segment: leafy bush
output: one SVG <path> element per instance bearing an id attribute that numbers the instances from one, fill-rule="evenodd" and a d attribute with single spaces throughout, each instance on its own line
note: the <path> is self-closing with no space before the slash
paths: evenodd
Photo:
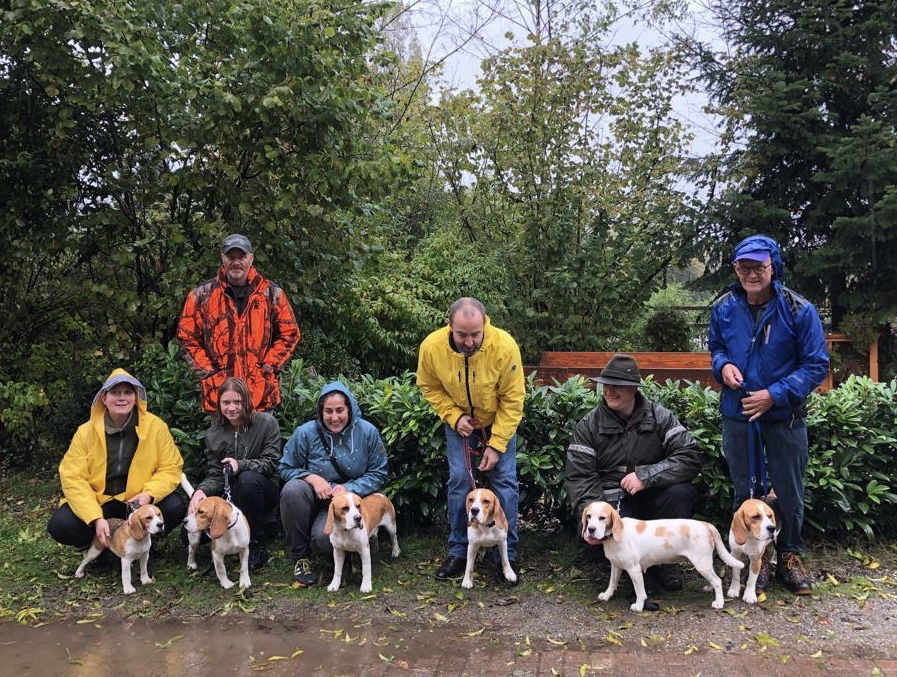
<path id="1" fill-rule="evenodd" d="M 0 383 L 0 462 L 15 467 L 26 465 L 33 460 L 33 454 L 39 447 L 40 432 L 39 426 L 45 416 L 48 403 L 47 395 L 41 387 L 34 385 L 9 381 Z"/>
<path id="2" fill-rule="evenodd" d="M 897 532 L 897 494 L 894 490 L 893 469 L 897 460 L 897 382 L 876 383 L 865 377 L 852 377 L 826 395 L 812 394 L 808 401 L 810 460 L 807 475 L 806 524 L 817 531 L 871 535 Z M 413 374 L 409 372 L 380 380 L 366 375 L 356 380 L 338 377 L 352 389 L 366 417 L 380 429 L 389 454 L 391 480 L 385 490 L 393 499 L 405 526 L 444 521 L 447 473 L 442 426 L 416 387 Z M 555 385 L 537 385 L 528 379 L 524 418 L 518 431 L 518 469 L 522 514 L 571 521 L 564 483 L 566 448 L 576 422 L 598 403 L 598 396 L 581 376 Z M 661 385 L 647 379 L 643 391 L 646 396 L 670 408 L 691 432 L 706 458 L 697 482 L 702 495 L 701 515 L 723 526 L 731 516 L 731 492 L 726 464 L 722 452 L 718 393 L 694 383 L 667 382 Z M 167 346 L 148 346 L 134 371 L 147 387 L 151 409 L 169 423 L 190 471 L 200 472 L 202 438 L 209 417 L 199 410 L 197 382 L 178 355 L 176 344 Z M 283 403 L 276 414 L 285 440 L 297 425 L 314 417 L 316 396 L 327 379 L 295 358 L 281 374 Z M 31 392 L 23 410 L 40 406 L 36 390 Z M 8 384 L 0 389 L 4 417 L 10 391 Z"/>
<path id="3" fill-rule="evenodd" d="M 665 351 L 688 352 L 693 349 L 691 337 L 691 328 L 685 314 L 673 308 L 659 308 L 648 319 L 645 326 L 645 337 L 650 351 Z"/>

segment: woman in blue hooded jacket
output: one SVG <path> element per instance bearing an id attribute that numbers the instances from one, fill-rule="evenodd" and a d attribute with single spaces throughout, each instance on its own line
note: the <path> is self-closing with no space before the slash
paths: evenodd
<path id="1" fill-rule="evenodd" d="M 350 491 L 363 497 L 379 490 L 387 480 L 388 466 L 384 445 L 376 427 L 364 419 L 355 399 L 346 386 L 339 382 L 333 382 L 322 388 L 317 403 L 317 418 L 297 427 L 285 445 L 278 471 L 284 484 L 280 499 L 281 516 L 290 557 L 294 560 L 294 578 L 304 586 L 315 586 L 318 576 L 313 572 L 309 558 L 312 543 L 321 552 L 331 551 L 330 539 L 323 532 L 330 499 L 341 492 Z"/>

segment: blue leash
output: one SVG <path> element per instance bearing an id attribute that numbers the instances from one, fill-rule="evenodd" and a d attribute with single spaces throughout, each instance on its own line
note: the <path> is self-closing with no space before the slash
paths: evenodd
<path id="1" fill-rule="evenodd" d="M 765 448 L 760 421 L 750 421 L 747 429 L 750 482 L 750 498 L 756 498 L 758 481 L 762 488 L 762 498 L 766 497 L 768 493 Z"/>

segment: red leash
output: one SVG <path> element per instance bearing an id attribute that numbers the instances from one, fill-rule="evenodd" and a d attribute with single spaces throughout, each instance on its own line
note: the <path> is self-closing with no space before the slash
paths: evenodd
<path id="1" fill-rule="evenodd" d="M 471 461 L 471 456 L 482 456 L 487 445 L 485 428 L 475 419 L 471 419 L 474 426 L 474 431 L 479 431 L 479 438 L 483 444 L 477 448 L 470 445 L 470 438 L 472 434 L 464 437 L 462 437 L 465 466 L 470 480 L 471 492 L 477 488 Z"/>

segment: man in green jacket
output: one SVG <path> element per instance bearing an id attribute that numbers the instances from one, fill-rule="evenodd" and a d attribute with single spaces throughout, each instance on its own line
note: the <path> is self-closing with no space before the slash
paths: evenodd
<path id="1" fill-rule="evenodd" d="M 590 502 L 603 500 L 617 507 L 622 516 L 643 519 L 692 518 L 698 493 L 691 481 L 701 468 L 701 455 L 692 436 L 668 409 L 645 398 L 638 390 L 642 379 L 636 361 L 631 355 L 615 355 L 594 381 L 603 385 L 602 402 L 578 422 L 567 450 L 566 486 L 576 519 Z M 664 565 L 648 569 L 663 587 L 669 590 L 682 589 L 681 575 L 676 565 Z"/>

